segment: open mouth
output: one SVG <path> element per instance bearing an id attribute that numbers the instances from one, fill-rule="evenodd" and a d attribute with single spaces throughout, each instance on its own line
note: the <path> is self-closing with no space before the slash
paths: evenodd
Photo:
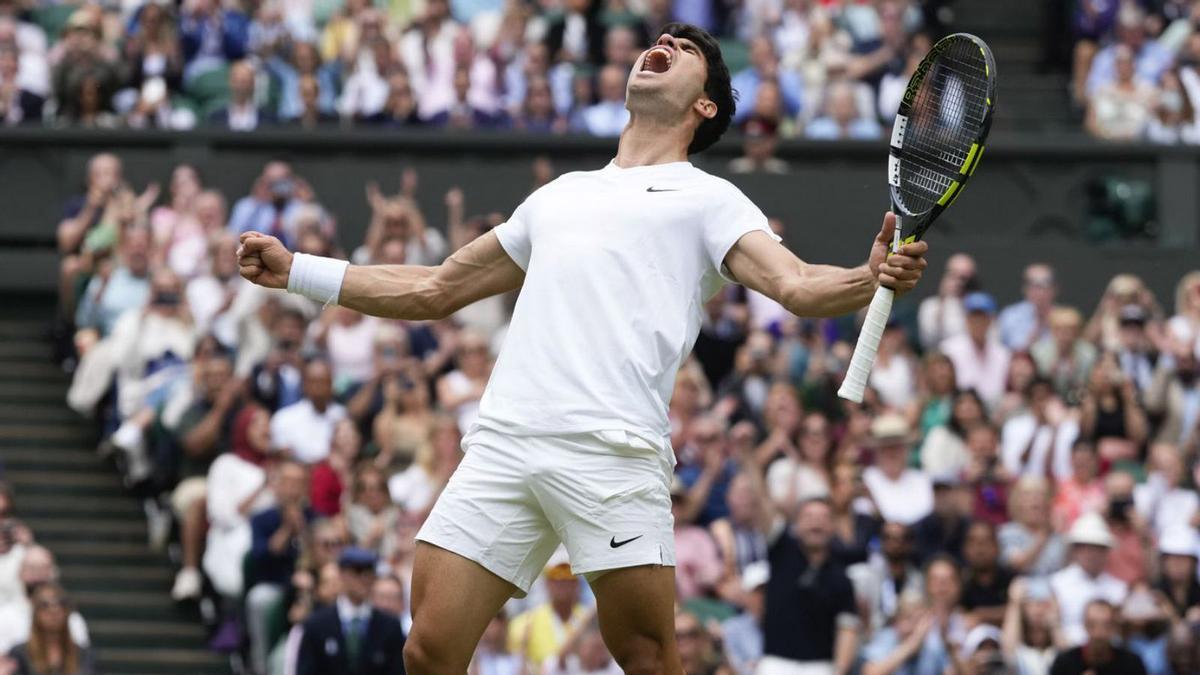
<path id="1" fill-rule="evenodd" d="M 673 62 L 673 52 L 668 48 L 664 46 L 657 46 L 648 50 L 644 58 L 641 70 L 643 72 L 663 73 L 670 69 Z"/>

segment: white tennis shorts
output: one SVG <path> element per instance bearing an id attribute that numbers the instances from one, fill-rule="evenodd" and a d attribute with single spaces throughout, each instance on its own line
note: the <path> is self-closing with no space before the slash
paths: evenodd
<path id="1" fill-rule="evenodd" d="M 567 548 L 573 573 L 593 580 L 608 570 L 643 565 L 675 566 L 673 523 L 669 489 L 673 468 L 650 444 L 620 430 L 555 436 L 515 436 L 477 426 L 463 439 L 464 457 L 416 538 L 466 557 L 516 586 L 523 597 L 561 541 Z"/>

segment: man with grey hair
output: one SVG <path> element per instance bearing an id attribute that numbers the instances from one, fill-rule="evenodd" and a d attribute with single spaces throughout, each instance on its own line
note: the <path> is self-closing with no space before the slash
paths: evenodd
<path id="1" fill-rule="evenodd" d="M 1054 272 L 1048 264 L 1035 263 L 1027 266 L 1024 271 L 1022 285 L 1023 300 L 1006 307 L 1000 312 L 997 321 L 1001 340 L 1005 346 L 1014 351 L 1024 351 L 1042 338 L 1049 336 L 1048 320 L 1050 312 L 1054 306 L 1057 289 Z"/>

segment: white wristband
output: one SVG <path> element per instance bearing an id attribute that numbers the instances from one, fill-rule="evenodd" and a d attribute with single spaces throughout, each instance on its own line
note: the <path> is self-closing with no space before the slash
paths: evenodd
<path id="1" fill-rule="evenodd" d="M 349 263 L 346 261 L 300 253 L 295 253 L 293 259 L 288 281 L 287 292 L 301 295 L 325 305 L 337 303 L 343 279 Z"/>

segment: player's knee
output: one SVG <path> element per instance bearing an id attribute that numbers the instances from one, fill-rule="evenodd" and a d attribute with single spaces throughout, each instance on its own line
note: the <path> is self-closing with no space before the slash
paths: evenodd
<path id="1" fill-rule="evenodd" d="M 629 641 L 615 658 L 618 664 L 626 675 L 662 675 L 667 672 L 666 657 L 668 648 L 660 640 L 650 636 L 639 636 Z"/>
<path id="2" fill-rule="evenodd" d="M 463 672 L 466 668 L 466 664 L 458 663 L 450 657 L 448 653 L 430 640 L 423 639 L 423 633 L 414 631 L 409 637 L 405 644 L 403 655 L 405 670 L 408 675 L 445 675 Z"/>

